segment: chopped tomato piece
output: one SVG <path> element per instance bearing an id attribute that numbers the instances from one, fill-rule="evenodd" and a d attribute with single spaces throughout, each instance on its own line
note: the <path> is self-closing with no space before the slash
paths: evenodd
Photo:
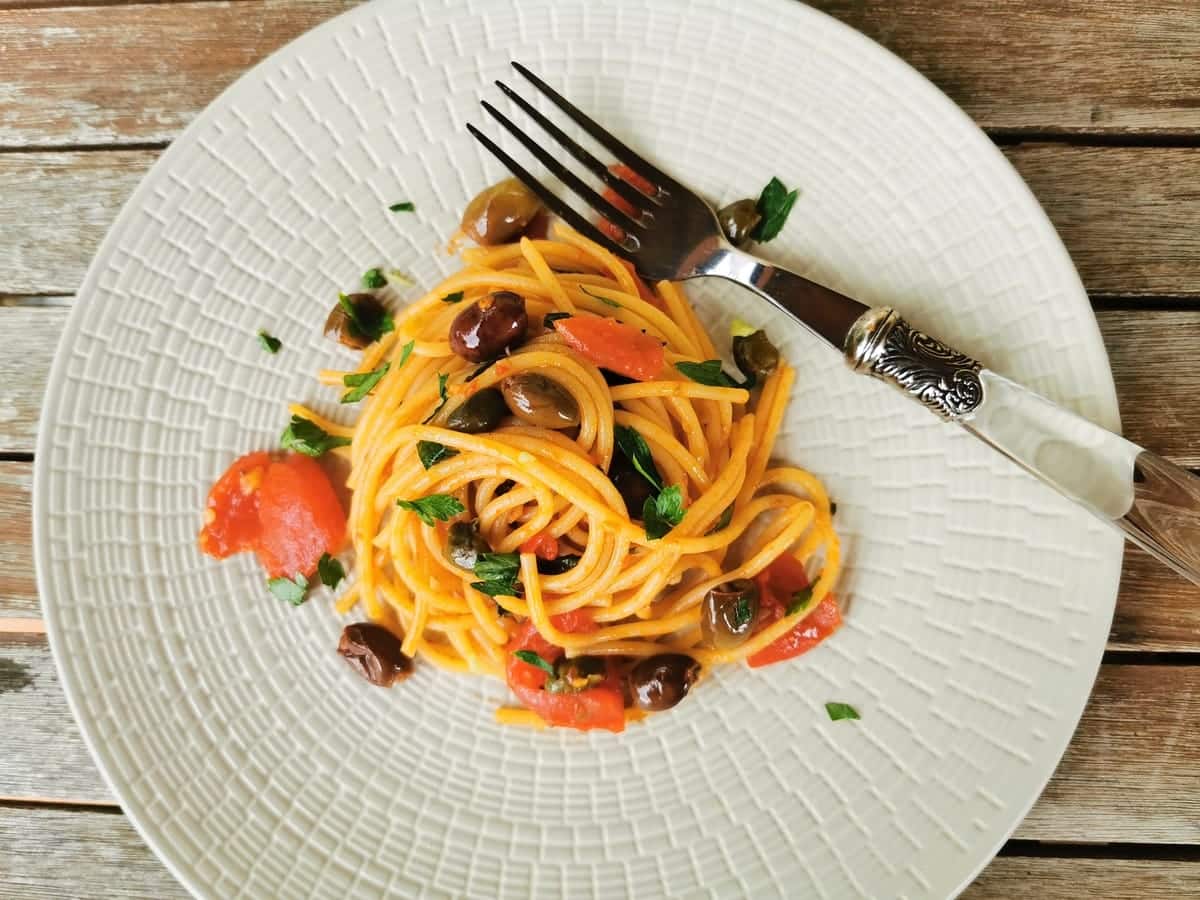
<path id="1" fill-rule="evenodd" d="M 567 344 L 598 366 L 640 381 L 652 380 L 662 373 L 665 362 L 663 346 L 658 340 L 629 325 L 613 319 L 593 316 L 573 316 L 554 321 L 554 327 L 564 338 Z"/>
<path id="2" fill-rule="evenodd" d="M 520 553 L 532 553 L 541 559 L 549 561 L 556 560 L 560 552 L 557 538 L 547 531 L 540 531 L 520 546 Z"/>
<path id="3" fill-rule="evenodd" d="M 322 554 L 338 552 L 345 539 L 345 515 L 327 475 L 313 459 L 299 454 L 274 455 L 257 451 L 235 461 L 210 490 L 199 546 L 203 552 L 221 559 L 238 552 L 255 550 L 269 577 L 312 575 Z"/>
<path id="4" fill-rule="evenodd" d="M 552 665 L 563 656 L 564 651 L 541 636 L 531 622 L 525 622 L 508 645 L 507 680 L 510 688 L 525 707 L 533 711 L 549 724 L 583 730 L 604 729 L 616 732 L 623 731 L 625 722 L 623 694 L 612 675 L 599 685 L 574 693 L 552 693 L 544 689 L 548 674 L 539 667 L 525 662 L 514 655 L 519 650 L 530 650 Z M 552 622 L 559 630 L 570 633 L 581 633 L 594 630 L 595 624 L 589 611 L 581 610 L 554 617 Z"/>
<path id="5" fill-rule="evenodd" d="M 263 477 L 271 462 L 271 456 L 265 452 L 254 452 L 235 460 L 210 490 L 205 508 L 205 523 L 199 535 L 200 550 L 209 555 L 221 559 L 256 547 L 260 533 L 259 516 L 259 491 Z"/>
<path id="6" fill-rule="evenodd" d="M 843 621 L 834 597 L 826 596 L 816 608 L 792 629 L 747 659 L 749 666 L 756 668 L 795 657 L 814 647 L 839 628 Z M 809 582 L 803 565 L 790 554 L 783 554 L 755 578 L 760 594 L 760 615 L 758 631 L 783 617 L 794 593 L 808 586 Z"/>

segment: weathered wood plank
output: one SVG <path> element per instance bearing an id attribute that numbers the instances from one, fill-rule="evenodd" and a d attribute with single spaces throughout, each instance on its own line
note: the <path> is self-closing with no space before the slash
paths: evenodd
<path id="1" fill-rule="evenodd" d="M 19 341 L 13 341 L 0 351 L 0 452 L 33 452 L 41 404 L 51 362 L 69 309 L 59 307 L 16 307 L 0 306 L 0 334 L 19 335 Z"/>
<path id="2" fill-rule="evenodd" d="M 808 0 L 813 5 L 828 12 L 888 47 L 927 76 L 983 126 L 994 129 L 1122 134 L 1152 132 L 1194 133 L 1200 126 L 1200 69 L 1190 63 L 1200 35 L 1200 23 L 1193 0 L 1107 0 L 1101 4 L 1085 0 L 1007 0 L 1001 3 L 986 0 Z"/>
<path id="3" fill-rule="evenodd" d="M 0 44 L 5 62 L 0 75 L 0 147 L 107 145 L 169 141 L 238 75 L 282 45 L 329 18 L 357 4 L 356 0 L 266 0 L 250 3 L 178 3 L 0 11 Z"/>
<path id="4" fill-rule="evenodd" d="M 31 524 L 32 502 L 32 463 L 2 461 L 0 465 L 0 617 L 24 617 L 34 619 L 40 615 L 33 562 Z"/>
<path id="5" fill-rule="evenodd" d="M 6 896 L 19 896 L 28 900 L 59 900 L 68 896 L 82 900 L 109 898 L 125 900 L 184 900 L 188 895 L 146 846 L 129 821 L 118 812 L 55 809 L 50 807 L 0 807 L 0 867 Z"/>
<path id="6" fill-rule="evenodd" d="M 1015 897 L 1036 897 L 1040 900 L 1079 900 L 1084 897 L 1093 900 L 1175 900 L 1179 898 L 1200 896 L 1200 861 L 1103 858 L 1069 858 L 1070 848 L 1062 848 L 1062 855 L 1053 857 L 1002 856 L 995 859 L 979 877 L 961 896 L 961 900 L 1011 900 Z M 1120 847 L 1112 847 L 1113 854 L 1121 853 Z"/>

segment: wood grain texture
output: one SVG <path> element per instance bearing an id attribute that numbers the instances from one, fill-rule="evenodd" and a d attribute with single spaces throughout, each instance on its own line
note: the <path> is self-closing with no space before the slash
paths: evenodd
<path id="1" fill-rule="evenodd" d="M 0 617 L 37 617 L 40 613 L 33 562 L 31 525 L 32 503 L 32 463 L 2 461 L 0 465 Z"/>
<path id="2" fill-rule="evenodd" d="M 809 0 L 813 4 L 885 45 L 926 75 L 985 128 L 1065 133 L 1193 133 L 1200 128 L 1200 67 L 1194 66 L 1194 49 L 1200 39 L 1200 20 L 1193 0 L 1007 0 Z"/>
<path id="3" fill-rule="evenodd" d="M 1002 856 L 994 860 L 972 885 L 960 896 L 960 900 L 1012 900 L 1016 897 L 1035 896 L 1039 900 L 1177 900 L 1181 898 L 1200 896 L 1200 862 L 1179 860 L 1113 859 Z M 1120 847 L 1113 847 L 1113 853 L 1120 853 Z"/>
<path id="4" fill-rule="evenodd" d="M 140 838 L 130 822 L 117 812 L 0 806 L 0 873 L 3 877 L 2 895 L 27 900 L 61 900 L 66 897 L 88 900 L 182 900 L 189 896 Z"/>
<path id="5" fill-rule="evenodd" d="M 33 452 L 41 403 L 51 362 L 69 309 L 59 307 L 20 307 L 0 306 L 0 334 L 20 335 L 20 341 L 0 350 L 0 452 Z"/>
<path id="6" fill-rule="evenodd" d="M 336 14 L 358 4 L 353 0 L 265 0 L 251 3 L 181 3 L 70 8 L 0 10 L 0 38 L 4 64 L 0 69 L 0 146 L 13 147 L 83 145 L 99 146 L 170 141 L 194 116 L 241 73 L 279 47 Z"/>

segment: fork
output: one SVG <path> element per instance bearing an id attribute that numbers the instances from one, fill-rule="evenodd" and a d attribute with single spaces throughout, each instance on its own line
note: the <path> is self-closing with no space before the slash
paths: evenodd
<path id="1" fill-rule="evenodd" d="M 632 263 L 641 276 L 652 281 L 714 276 L 742 284 L 840 350 L 851 369 L 887 383 L 945 420 L 960 426 L 1107 523 L 1121 529 L 1126 537 L 1195 583 L 1200 585 L 1200 477 L 985 368 L 981 363 L 913 327 L 890 307 L 871 307 L 735 247 L 725 238 L 714 210 L 704 199 L 630 149 L 519 62 L 511 63 L 515 70 L 598 144 L 655 188 L 646 195 L 614 172 L 508 85 L 497 80 L 498 89 L 577 161 L 632 207 L 632 215 L 612 204 L 486 99 L 481 105 L 551 173 L 595 211 L 625 232 L 620 239 L 610 236 L 554 193 L 482 131 L 469 123 L 466 128 L 550 209 L 582 234 Z"/>

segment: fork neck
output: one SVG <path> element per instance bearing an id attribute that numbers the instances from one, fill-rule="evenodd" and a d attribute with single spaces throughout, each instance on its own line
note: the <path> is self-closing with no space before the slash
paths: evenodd
<path id="1" fill-rule="evenodd" d="M 852 326 L 870 307 L 792 272 L 725 244 L 714 249 L 712 253 L 697 269 L 697 274 L 718 276 L 742 284 L 792 316 L 839 350 L 843 350 Z"/>

